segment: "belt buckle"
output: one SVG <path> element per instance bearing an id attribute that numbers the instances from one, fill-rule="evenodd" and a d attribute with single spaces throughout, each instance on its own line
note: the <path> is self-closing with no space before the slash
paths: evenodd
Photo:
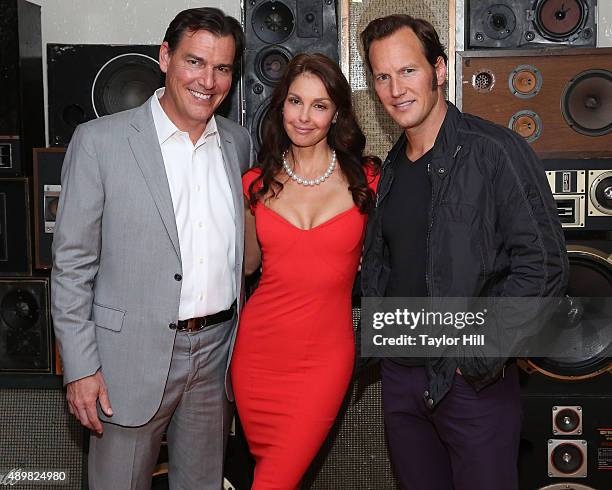
<path id="1" fill-rule="evenodd" d="M 204 329 L 206 325 L 206 317 L 201 317 L 197 318 L 193 318 L 189 320 L 189 324 L 188 329 L 189 332 L 198 332 Z"/>

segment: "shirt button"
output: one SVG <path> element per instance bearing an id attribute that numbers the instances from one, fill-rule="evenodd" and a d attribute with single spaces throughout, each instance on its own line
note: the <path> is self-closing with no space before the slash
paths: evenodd
<path id="1" fill-rule="evenodd" d="M 200 293 L 199 298 L 200 301 L 204 300 L 203 299 L 203 295 L 204 294 Z"/>
<path id="2" fill-rule="evenodd" d="M 429 397 L 429 391 L 426 390 L 423 395 L 426 399 L 427 398 Z"/>
<path id="3" fill-rule="evenodd" d="M 177 273 L 177 274 L 174 275 L 174 279 L 177 281 L 181 281 L 182 279 L 182 275 Z"/>
<path id="4" fill-rule="evenodd" d="M 172 330 L 176 330 L 177 326 L 176 323 L 173 322 L 168 325 L 168 328 Z"/>
<path id="5" fill-rule="evenodd" d="M 434 404 L 434 400 L 432 398 L 428 398 L 426 402 L 426 404 L 428 408 L 432 408 Z"/>
<path id="6" fill-rule="evenodd" d="M 204 260 L 201 256 L 199 259 L 199 264 L 203 264 Z"/>
<path id="7" fill-rule="evenodd" d="M 198 222 L 198 227 L 201 228 L 203 227 L 203 223 L 202 222 Z"/>
<path id="8" fill-rule="evenodd" d="M 196 185 L 196 191 L 200 191 L 201 190 L 201 186 L 200 185 Z"/>

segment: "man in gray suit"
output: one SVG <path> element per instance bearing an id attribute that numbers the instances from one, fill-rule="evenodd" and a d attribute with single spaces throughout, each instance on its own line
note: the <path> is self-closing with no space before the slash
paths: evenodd
<path id="1" fill-rule="evenodd" d="M 240 175 L 251 163 L 251 141 L 246 129 L 214 113 L 230 90 L 233 70 L 241 55 L 245 40 L 239 23 L 216 8 L 200 8 L 183 11 L 170 23 L 160 50 L 160 67 L 166 75 L 166 86 L 138 108 L 79 125 L 68 148 L 62 172 L 62 190 L 53 246 L 52 307 L 56 335 L 60 345 L 69 409 L 92 432 L 89 457 L 90 489 L 148 489 L 164 431 L 168 434 L 170 486 L 175 489 L 221 489 L 223 477 L 223 453 L 231 415 L 231 388 L 225 379 L 236 331 L 243 276 L 243 202 Z"/>

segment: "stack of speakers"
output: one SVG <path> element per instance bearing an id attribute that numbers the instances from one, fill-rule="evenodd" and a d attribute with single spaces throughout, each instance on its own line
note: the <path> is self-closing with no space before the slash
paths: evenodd
<path id="1" fill-rule="evenodd" d="M 466 19 L 462 38 L 457 41 L 467 49 L 457 53 L 456 68 L 457 105 L 463 110 L 512 129 L 525 139 L 542 160 L 566 236 L 570 269 L 568 295 L 574 303 L 567 315 L 556 316 L 547 338 L 554 339 L 555 357 L 522 359 L 524 422 L 520 462 L 521 489 L 588 490 L 610 488 L 612 464 L 612 374 L 612 309 L 606 303 L 612 295 L 612 45 L 609 32 L 601 26 L 608 24 L 612 8 L 609 2 L 590 0 L 466 0 L 457 8 L 463 10 L 457 18 Z"/>
<path id="2" fill-rule="evenodd" d="M 44 145 L 44 128 L 41 37 L 40 30 L 40 7 L 23 0 L 1 0 L 0 52 L 3 61 L 0 72 L 0 373 L 51 373 L 53 368 L 52 343 L 48 303 L 49 295 L 47 278 L 33 275 L 31 237 L 31 204 L 32 148 Z"/>
<path id="3" fill-rule="evenodd" d="M 12 469 L 66 471 L 66 488 L 81 489 L 85 478 L 84 453 L 84 433 L 80 425 L 68 412 L 60 378 L 55 375 L 56 363 L 52 325 L 49 309 L 50 302 L 48 273 L 38 270 L 38 253 L 33 261 L 33 248 L 31 239 L 38 194 L 32 187 L 37 175 L 38 162 L 32 149 L 45 146 L 44 127 L 43 79 L 40 7 L 24 0 L 0 0 L 0 171 L 0 414 L 0 444 L 2 455 L 0 459 L 0 474 L 5 475 Z M 53 203 L 49 202 L 46 210 L 49 215 L 53 212 Z M 24 488 L 34 487 L 23 482 Z"/>
<path id="4" fill-rule="evenodd" d="M 244 78 L 246 123 L 257 146 L 261 145 L 261 137 L 272 91 L 283 74 L 288 63 L 296 54 L 304 52 L 321 52 L 338 62 L 338 34 L 335 0 L 249 0 L 244 3 L 246 44 Z"/>

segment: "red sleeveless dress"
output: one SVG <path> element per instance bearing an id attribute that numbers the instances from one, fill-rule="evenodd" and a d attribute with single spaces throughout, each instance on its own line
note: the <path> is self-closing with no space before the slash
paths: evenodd
<path id="1" fill-rule="evenodd" d="M 310 230 L 299 229 L 260 202 L 254 208 L 257 234 L 262 250 L 262 276 L 258 287 L 243 309 L 231 364 L 232 381 L 238 411 L 251 452 L 256 461 L 253 490 L 295 490 L 333 424 L 350 382 L 354 360 L 354 339 L 352 323 L 351 293 L 361 254 L 367 215 L 363 214 L 354 206 Z M 253 168 L 243 176 L 244 195 L 261 170 Z M 370 187 L 375 190 L 379 178 L 369 175 Z"/>

